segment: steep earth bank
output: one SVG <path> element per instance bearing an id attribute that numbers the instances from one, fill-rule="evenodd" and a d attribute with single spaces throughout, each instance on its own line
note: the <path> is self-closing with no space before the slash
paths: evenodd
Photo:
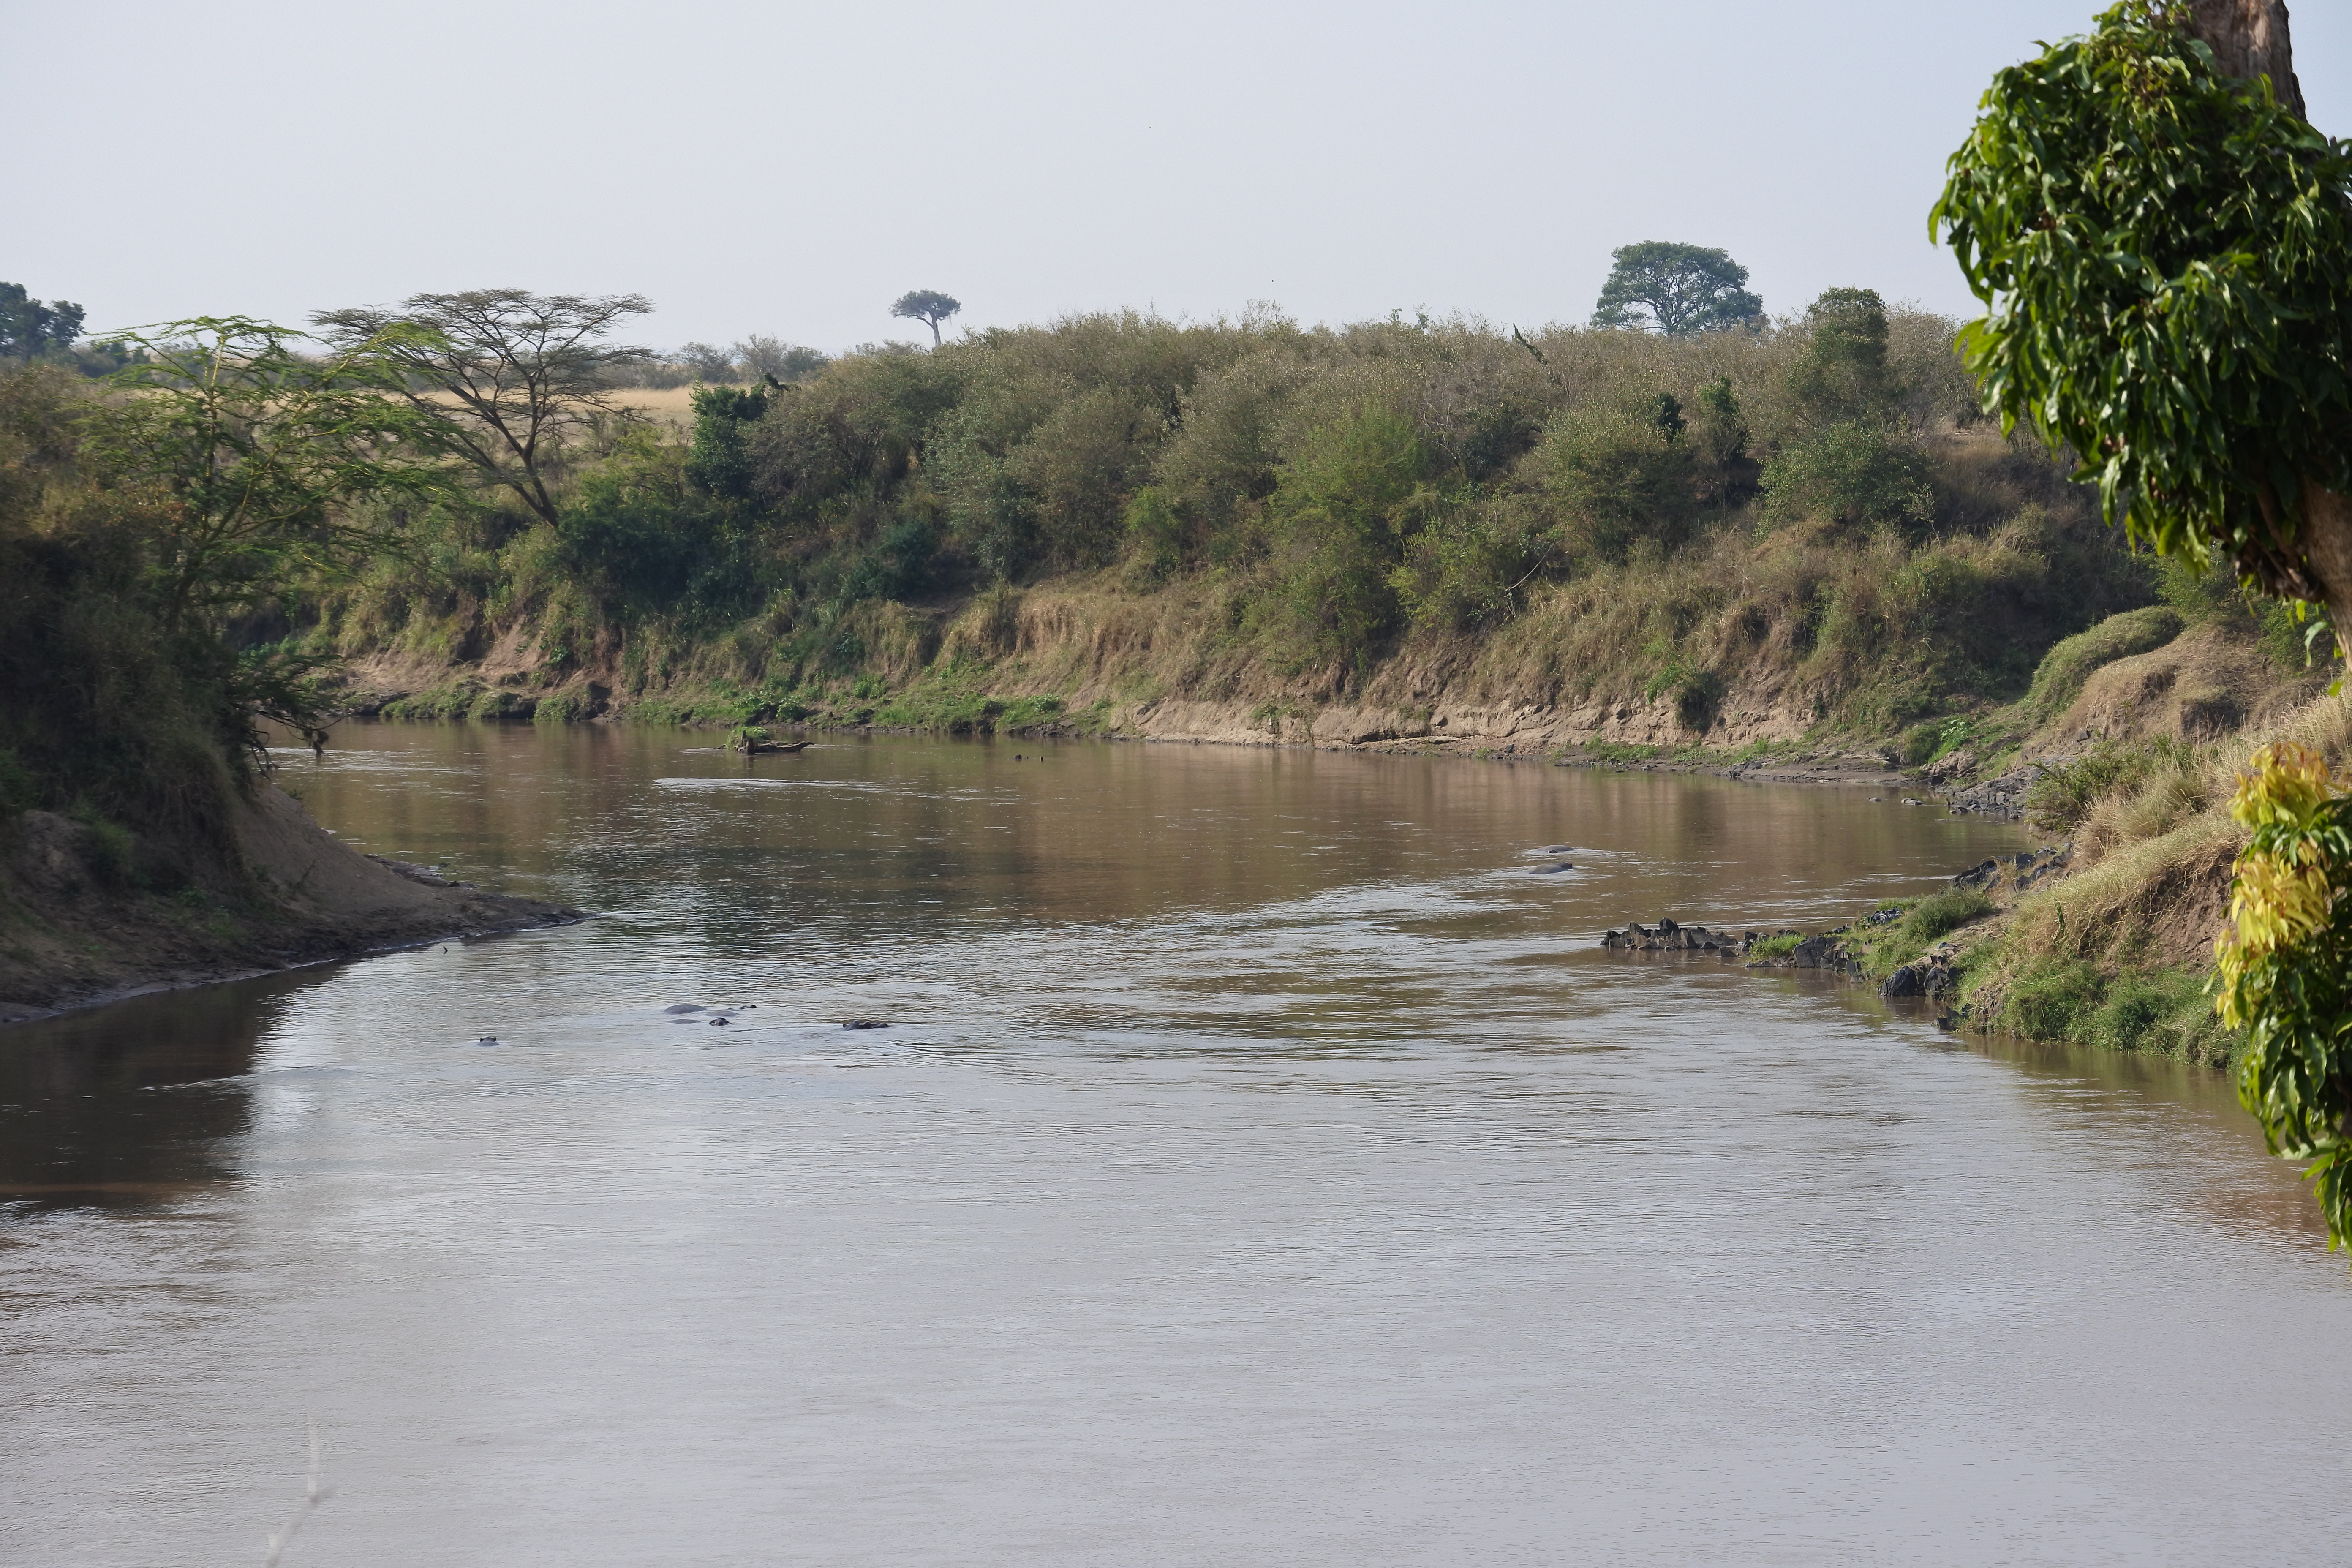
<path id="1" fill-rule="evenodd" d="M 2226 1061 L 2237 1047 L 2213 1026 L 2202 990 L 2242 837 L 2226 806 L 2237 765 L 2259 741 L 2294 737 L 2341 759 L 2348 732 L 2343 703 L 2323 696 L 2331 670 L 2303 668 L 2235 602 L 2210 593 L 2120 613 L 2049 647 L 2022 697 L 1953 697 L 1929 717 L 1895 707 L 1873 724 L 1853 699 L 1874 680 L 1900 688 L 1903 670 L 1832 669 L 1769 634 L 1754 647 L 1716 649 L 1711 682 L 1643 676 L 1640 663 L 1594 676 L 1541 606 L 1487 637 L 1418 642 L 1352 682 L 1281 668 L 1219 638 L 1214 605 L 1182 588 L 1140 596 L 1079 583 L 990 594 L 927 608 L 891 605 L 856 629 L 864 652 L 859 674 L 782 689 L 602 651 L 558 661 L 517 629 L 467 663 L 379 654 L 353 665 L 354 707 L 395 717 L 540 718 L 1073 735 L 1451 754 L 1560 764 L 1712 771 L 1752 782 L 1851 784 L 1934 808 L 2022 817 L 2068 852 L 2028 879 L 1993 878 L 1973 902 L 1872 927 L 1865 972 L 1929 994 L 1961 1025 Z"/>

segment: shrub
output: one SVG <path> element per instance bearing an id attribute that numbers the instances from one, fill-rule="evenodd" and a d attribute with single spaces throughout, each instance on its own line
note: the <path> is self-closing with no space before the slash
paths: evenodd
<path id="1" fill-rule="evenodd" d="M 1885 415 L 1894 393 L 1887 373 L 1889 322 L 1883 300 L 1874 289 L 1835 287 L 1826 290 L 1806 308 L 1810 341 L 1790 377 L 1792 390 L 1811 417 L 1827 421 L 1879 421 Z"/>
<path id="2" fill-rule="evenodd" d="M 1904 765 L 1917 767 L 1936 761 L 1966 746 L 1977 734 L 1977 722 L 1965 715 L 1925 721 L 1904 732 L 1895 742 Z"/>
<path id="3" fill-rule="evenodd" d="M 1702 733 L 1713 726 L 1727 686 L 1723 678 L 1714 670 L 1698 670 L 1685 677 L 1677 683 L 1675 701 L 1677 722 L 1686 731 Z"/>
<path id="4" fill-rule="evenodd" d="M 1510 614 L 1515 592 L 1550 552 L 1549 536 L 1529 531 L 1530 519 L 1522 511 L 1501 505 L 1449 506 L 1437 512 L 1403 543 L 1403 561 L 1391 574 L 1391 583 L 1414 625 L 1458 632 L 1492 623 Z"/>
<path id="5" fill-rule="evenodd" d="M 2076 1037 L 2102 1000 L 2104 986 L 2095 965 L 2085 960 L 2053 961 L 2031 970 L 2010 989 L 1997 1022 L 2026 1037 L 2042 1040 L 2059 1040 Z"/>
<path id="6" fill-rule="evenodd" d="M 558 529 L 569 566 L 593 585 L 611 606 L 651 613 L 674 606 L 684 595 L 702 555 L 709 528 L 709 505 L 686 489 L 686 455 L 662 444 L 655 433 L 647 431 L 631 442 L 609 465 L 583 479 L 575 499 L 562 510 Z"/>
<path id="7" fill-rule="evenodd" d="M 2102 741 L 2075 761 L 2049 769 L 2028 789 L 2024 804 L 2027 821 L 2041 832 L 2070 832 L 2082 825 L 2102 800 L 2137 792 L 2149 779 L 2162 772 L 2185 772 L 2199 765 L 2195 748 L 2181 741 L 2161 736 L 2133 742 Z"/>
<path id="8" fill-rule="evenodd" d="M 1991 913 L 1997 906 L 1979 890 L 1957 888 L 1942 890 L 1921 900 L 1905 914 L 1899 931 L 1905 942 L 1916 948 L 1926 946 L 1958 928 Z"/>
<path id="9" fill-rule="evenodd" d="M 1137 490 L 1125 510 L 1122 523 L 1127 559 L 1126 575 L 1131 587 L 1149 588 L 1165 580 L 1182 566 L 1185 553 L 1182 521 L 1171 492 L 1160 486 L 1146 486 Z"/>
<path id="10" fill-rule="evenodd" d="M 2126 972 L 2108 984 L 2105 997 L 2087 1022 L 2087 1037 L 2092 1043 L 2109 1049 L 2193 1056 L 2189 1047 L 2221 1033 L 2200 973 L 2185 969 Z"/>
<path id="11" fill-rule="evenodd" d="M 690 452 L 685 466 L 686 477 L 709 493 L 739 501 L 751 498 L 754 476 L 749 447 L 748 429 L 767 413 L 768 394 L 724 385 L 698 385 L 689 395 L 695 419 Z"/>
<path id="12" fill-rule="evenodd" d="M 1596 405 L 1577 407 L 1555 418 L 1529 461 L 1559 513 L 1561 545 L 1571 560 L 1622 563 L 1638 541 L 1649 540 L 1670 548 L 1686 541 L 1696 511 L 1692 454 L 1677 438 L 1678 431 L 1661 422 L 1656 405 Z"/>
<path id="13" fill-rule="evenodd" d="M 1932 466 L 1926 453 L 1906 437 L 1876 420 L 1849 420 L 1792 444 L 1767 462 L 1762 474 L 1765 521 L 1775 527 L 1802 521 L 1820 521 L 1845 527 L 1898 526 L 1916 530 L 1931 521 L 1934 510 Z"/>
<path id="14" fill-rule="evenodd" d="M 138 841 L 128 828 L 89 813 L 79 814 L 87 833 L 83 858 L 100 881 L 108 887 L 121 888 L 134 883 L 138 867 Z"/>
<path id="15" fill-rule="evenodd" d="M 1374 407 L 1318 430 L 1283 473 L 1270 508 L 1280 552 L 1276 564 L 1281 599 L 1310 660 L 1360 666 L 1375 642 L 1392 627 L 1400 607 L 1391 575 L 1413 504 L 1423 500 L 1426 455 L 1411 423 L 1391 411 Z"/>

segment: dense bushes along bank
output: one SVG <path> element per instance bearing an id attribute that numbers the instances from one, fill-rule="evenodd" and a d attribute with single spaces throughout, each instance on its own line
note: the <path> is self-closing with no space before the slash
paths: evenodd
<path id="1" fill-rule="evenodd" d="M 401 664 L 430 710 L 566 716 L 635 704 L 740 721 L 791 709 L 938 708 L 926 688 L 996 700 L 1184 697 L 1260 704 L 1423 700 L 1441 684 L 1547 704 L 1614 696 L 1664 705 L 1693 737 L 1707 733 L 1762 671 L 1783 714 L 1886 731 L 2020 693 L 2053 642 L 2155 596 L 2148 572 L 2116 545 L 2056 458 L 1975 424 L 1975 391 L 1948 348 L 1954 323 L 1837 289 L 1792 322 L 1672 340 L 1634 331 L 1556 329 L 1528 338 L 1465 322 L 1392 321 L 1312 331 L 1276 318 L 1190 325 L 1125 314 L 980 333 L 931 353 L 854 353 L 784 387 L 701 389 L 691 437 L 604 423 L 566 456 L 551 528 L 487 490 L 424 506 L 379 506 L 376 525 L 402 543 L 359 580 L 323 586 L 247 635 Z M 1096 646 L 1043 681 L 1016 606 L 1054 599 Z"/>

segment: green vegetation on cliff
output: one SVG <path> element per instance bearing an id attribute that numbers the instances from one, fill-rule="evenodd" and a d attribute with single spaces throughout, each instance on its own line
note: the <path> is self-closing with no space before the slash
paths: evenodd
<path id="1" fill-rule="evenodd" d="M 1307 329 L 1276 317 L 1187 325 L 1128 313 L 976 333 L 932 351 L 851 353 L 796 384 L 698 389 L 691 432 L 594 420 L 546 468 L 553 524 L 497 490 L 377 512 L 377 526 L 408 542 L 361 580 L 325 587 L 271 633 L 345 656 L 391 655 L 450 672 L 406 710 L 570 717 L 611 705 L 750 721 L 800 706 L 837 715 L 851 687 L 877 680 L 912 713 L 936 687 L 1000 698 L 1193 697 L 1256 704 L 1414 700 L 1413 688 L 1454 681 L 1549 704 L 1600 700 L 1662 703 L 1694 737 L 1713 730 L 1733 695 L 1768 678 L 1783 710 L 1881 731 L 2021 695 L 2048 646 L 2154 594 L 2056 457 L 1976 425 L 1976 390 L 1949 347 L 1954 322 L 1885 308 L 1869 290 L 1834 289 L 1796 321 L 1679 336 L 1562 327 L 1529 337 L 1454 321 Z M 1065 644 L 1053 692 L 1004 668 L 1026 641 L 1018 606 L 1042 589 L 1058 596 Z M 497 682 L 472 668 L 498 649 Z"/>
<path id="2" fill-rule="evenodd" d="M 277 328 L 232 319 L 194 321 L 116 374 L 103 396 L 65 367 L 37 363 L 0 373 L 0 828 L 33 807 L 74 815 L 91 829 L 111 879 L 166 888 L 242 878 L 227 827 L 235 797 L 268 766 L 261 724 L 269 720 L 320 741 L 331 705 L 315 655 L 251 635 L 253 626 L 380 553 L 385 542 L 365 521 L 363 502 L 427 503 L 446 489 L 440 469 L 415 451 L 416 424 L 361 361 L 301 355 Z"/>

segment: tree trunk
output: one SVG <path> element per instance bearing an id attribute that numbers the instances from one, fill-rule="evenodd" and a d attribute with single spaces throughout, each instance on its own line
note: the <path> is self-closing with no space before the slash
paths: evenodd
<path id="1" fill-rule="evenodd" d="M 2298 540 L 2309 574 L 2322 592 L 2336 633 L 2339 652 L 2352 664 L 2352 499 L 2326 489 L 2306 478 L 2302 491 L 2303 521 Z"/>
<path id="2" fill-rule="evenodd" d="M 2277 101 L 2299 117 L 2308 117 L 2292 62 L 2288 12 L 2284 0 L 2191 0 L 2191 32 L 2211 50 L 2221 69 L 2241 79 L 2269 78 Z M 2352 660 L 2352 500 L 2305 479 L 2302 494 L 2303 521 L 2295 544 L 2303 556 L 2307 576 L 2319 589 L 2336 629 L 2339 651 Z"/>
<path id="3" fill-rule="evenodd" d="M 2299 117 L 2308 118 L 2292 64 L 2287 7 L 2283 0 L 2191 0 L 2191 32 L 2210 47 L 2221 69 L 2242 79 L 2268 76 L 2278 101 Z"/>

